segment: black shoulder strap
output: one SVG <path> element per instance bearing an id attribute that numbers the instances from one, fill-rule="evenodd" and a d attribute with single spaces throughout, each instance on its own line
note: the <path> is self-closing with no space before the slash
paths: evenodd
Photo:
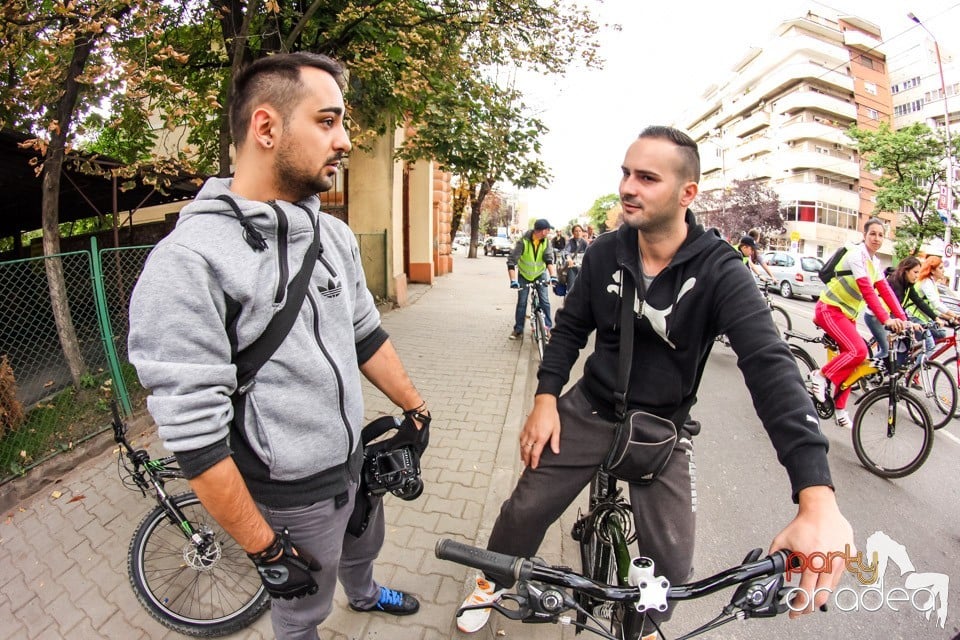
<path id="1" fill-rule="evenodd" d="M 621 292 L 620 347 L 617 385 L 614 393 L 616 418 L 618 422 L 623 420 L 626 416 L 627 408 L 627 399 L 626 395 L 629 379 L 632 361 L 634 330 L 633 310 L 636 293 L 632 277 L 626 268 L 621 268 Z"/>
<path id="2" fill-rule="evenodd" d="M 304 257 L 302 266 L 288 287 L 287 300 L 283 308 L 273 317 L 264 331 L 255 341 L 237 353 L 234 362 L 237 368 L 237 385 L 236 394 L 241 395 L 249 390 L 259 369 L 268 361 L 287 337 L 302 307 L 317 259 L 320 243 L 319 228 L 315 224 L 313 240 Z"/>

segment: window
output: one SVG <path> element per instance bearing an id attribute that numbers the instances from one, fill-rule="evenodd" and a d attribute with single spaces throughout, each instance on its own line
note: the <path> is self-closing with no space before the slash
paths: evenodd
<path id="1" fill-rule="evenodd" d="M 870 108 L 865 108 L 866 114 L 869 119 L 875 120 L 879 120 L 879 114 L 877 110 Z"/>
<path id="2" fill-rule="evenodd" d="M 867 94 L 877 96 L 877 84 L 870 82 L 864 82 L 864 88 Z"/>
<path id="3" fill-rule="evenodd" d="M 869 58 L 868 56 L 862 55 L 859 60 L 861 64 L 865 67 L 869 69 L 874 69 L 874 63 L 873 59 Z"/>

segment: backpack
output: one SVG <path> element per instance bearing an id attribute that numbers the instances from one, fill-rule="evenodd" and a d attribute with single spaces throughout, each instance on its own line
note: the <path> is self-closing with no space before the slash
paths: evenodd
<path id="1" fill-rule="evenodd" d="M 837 267 L 846 254 L 848 249 L 847 245 L 843 245 L 834 252 L 818 272 L 819 277 L 822 283 L 826 284 L 836 277 L 841 276 L 851 275 L 852 271 L 848 270 L 836 271 Z"/>

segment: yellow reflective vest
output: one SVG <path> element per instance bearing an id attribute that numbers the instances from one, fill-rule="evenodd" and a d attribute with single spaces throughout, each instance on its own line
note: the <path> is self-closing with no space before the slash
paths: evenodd
<path id="1" fill-rule="evenodd" d="M 831 280 L 819 297 L 820 301 L 838 308 L 849 318 L 855 321 L 866 304 L 857 284 L 855 275 L 838 275 Z M 850 247 L 837 267 L 836 271 L 852 271 L 848 263 L 855 251 L 863 251 L 861 246 Z M 881 275 L 873 261 L 869 259 L 865 261 L 869 277 L 872 285 L 879 281 Z"/>

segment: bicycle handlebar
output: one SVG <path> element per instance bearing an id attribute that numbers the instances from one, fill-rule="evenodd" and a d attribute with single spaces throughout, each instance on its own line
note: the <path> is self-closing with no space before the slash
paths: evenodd
<path id="1" fill-rule="evenodd" d="M 508 589 L 517 581 L 535 580 L 557 586 L 568 587 L 604 600 L 626 602 L 637 601 L 642 595 L 641 588 L 616 586 L 597 582 L 566 568 L 548 566 L 537 560 L 516 557 L 461 543 L 448 539 L 441 539 L 436 543 L 435 553 L 437 558 L 451 561 L 502 577 L 511 577 L 511 582 L 500 585 Z M 786 550 L 780 550 L 766 557 L 751 559 L 752 554 L 741 564 L 714 575 L 692 583 L 670 586 L 666 596 L 667 600 L 679 601 L 698 598 L 757 578 L 781 574 L 785 571 L 790 552 Z"/>

